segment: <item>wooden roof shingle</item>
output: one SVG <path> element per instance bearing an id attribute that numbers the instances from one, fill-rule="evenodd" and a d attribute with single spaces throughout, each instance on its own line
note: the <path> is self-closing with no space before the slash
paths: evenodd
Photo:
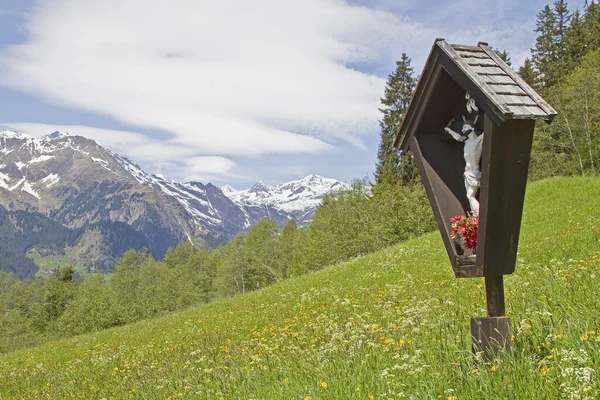
<path id="1" fill-rule="evenodd" d="M 439 74 L 434 72 L 439 70 L 439 64 L 466 92 L 470 94 L 495 124 L 499 125 L 503 122 L 510 119 L 541 119 L 550 122 L 558 113 L 540 96 L 485 43 L 481 42 L 476 46 L 449 44 L 443 39 L 436 39 L 410 104 L 395 138 L 394 145 L 406 150 L 412 137 L 418 128 L 423 112 L 418 109 L 428 106 L 429 98 L 429 93 Z"/>

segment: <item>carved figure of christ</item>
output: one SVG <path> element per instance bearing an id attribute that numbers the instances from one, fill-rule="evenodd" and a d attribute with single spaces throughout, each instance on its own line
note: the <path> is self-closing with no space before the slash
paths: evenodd
<path id="1" fill-rule="evenodd" d="M 476 119 L 474 122 L 464 121 L 462 128 L 462 134 L 457 133 L 448 127 L 444 130 L 456 140 L 464 143 L 464 153 L 465 165 L 464 178 L 467 198 L 469 202 L 472 212 L 479 213 L 479 203 L 475 197 L 480 186 L 481 180 L 481 174 L 479 166 L 482 152 L 483 133 L 477 137 L 475 130 Z"/>

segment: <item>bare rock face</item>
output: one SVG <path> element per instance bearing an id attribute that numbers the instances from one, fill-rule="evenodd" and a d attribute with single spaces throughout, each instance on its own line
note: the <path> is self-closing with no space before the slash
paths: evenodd
<path id="1" fill-rule="evenodd" d="M 183 241 L 203 240 L 214 246 L 227 242 L 237 233 L 248 229 L 261 218 L 272 217 L 282 225 L 293 217 L 301 224 L 308 224 L 325 194 L 348 187 L 346 184 L 314 175 L 278 186 L 270 186 L 260 182 L 247 190 L 236 190 L 230 187 L 219 188 L 213 185 L 196 182 L 180 183 L 161 176 L 147 174 L 133 162 L 106 149 L 89 139 L 58 132 L 35 139 L 9 131 L 0 131 L 0 205 L 9 210 L 21 210 L 38 213 L 67 227 L 87 232 L 82 238 L 82 242 L 89 243 L 91 238 L 111 244 L 102 246 L 104 254 L 95 257 L 102 260 L 100 268 L 105 269 L 122 255 L 116 244 L 120 234 L 135 238 L 135 243 L 145 246 L 154 257 L 161 258 L 168 247 L 174 246 Z M 85 261 L 94 269 L 94 256 Z"/>

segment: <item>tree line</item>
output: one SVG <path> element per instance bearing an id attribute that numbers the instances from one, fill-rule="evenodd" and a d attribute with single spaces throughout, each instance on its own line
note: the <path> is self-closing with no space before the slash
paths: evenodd
<path id="1" fill-rule="evenodd" d="M 547 100 L 557 110 L 558 115 L 552 124 L 538 123 L 535 130 L 530 172 L 530 178 L 535 180 L 554 176 L 587 175 L 598 176 L 600 161 L 600 71 L 600 5 L 594 1 L 585 3 L 583 10 L 570 11 L 566 1 L 560 0 L 548 5 L 537 15 L 536 30 L 538 35 L 530 56 L 519 69 L 519 74 Z"/>
<path id="2" fill-rule="evenodd" d="M 369 190 L 364 184 L 356 183 L 352 189 L 326 197 L 309 228 L 302 228 L 292 219 L 281 230 L 273 219 L 262 219 L 246 233 L 239 233 L 226 245 L 214 250 L 203 244 L 182 243 L 168 250 L 162 260 L 155 260 L 147 250 L 128 250 L 118 262 L 112 275 L 94 274 L 87 276 L 81 283 L 73 279 L 75 272 L 73 267 L 58 269 L 55 274 L 43 280 L 19 279 L 8 273 L 0 272 L 0 353 L 41 343 L 50 340 L 113 327 L 161 315 L 218 299 L 263 288 L 279 281 L 311 272 L 361 254 L 365 254 L 432 229 L 433 222 L 422 190 L 376 186 Z"/>

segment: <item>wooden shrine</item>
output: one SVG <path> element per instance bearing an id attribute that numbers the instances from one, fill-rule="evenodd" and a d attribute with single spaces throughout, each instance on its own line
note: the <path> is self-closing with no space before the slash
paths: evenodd
<path id="1" fill-rule="evenodd" d="M 472 318 L 472 332 L 475 347 L 489 350 L 494 343 L 509 351 L 511 345 L 510 320 L 505 316 L 503 275 L 514 272 L 535 120 L 541 119 L 551 123 L 557 113 L 485 43 L 471 46 L 449 44 L 443 39 L 436 39 L 423 70 L 414 94 L 395 139 L 394 145 L 404 151 L 412 151 L 426 190 L 456 278 L 485 277 L 488 318 Z M 466 215 L 471 212 L 478 213 L 479 222 L 477 243 L 475 251 L 462 248 L 451 236 L 451 219 L 457 215 Z"/>

